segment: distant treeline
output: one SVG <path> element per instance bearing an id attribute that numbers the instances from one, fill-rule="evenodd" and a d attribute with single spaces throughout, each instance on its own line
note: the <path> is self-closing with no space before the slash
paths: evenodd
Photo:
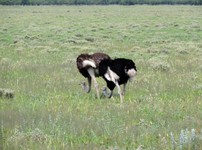
<path id="1" fill-rule="evenodd" d="M 169 5 L 181 4 L 192 5 L 202 5 L 202 0 L 0 0 L 0 5 L 108 5 L 112 4 L 127 5 L 145 4 L 154 5 L 166 4 Z"/>

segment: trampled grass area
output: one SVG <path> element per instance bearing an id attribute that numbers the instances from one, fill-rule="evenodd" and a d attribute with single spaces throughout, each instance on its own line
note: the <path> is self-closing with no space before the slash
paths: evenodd
<path id="1" fill-rule="evenodd" d="M 12 6 L 0 6 L 0 114 L 1 120 L 0 143 L 0 149 L 56 149 L 145 149 L 149 150 L 154 149 L 202 149 L 202 141 L 202 6 L 148 6 L 141 6 L 34 6 L 30 7 Z M 112 57 L 122 57 L 133 59 L 138 69 L 138 74 L 134 81 L 129 83 L 123 104 L 121 105 L 116 90 L 113 99 L 102 98 L 97 100 L 93 87 L 90 94 L 84 93 L 78 83 L 86 80 L 78 72 L 75 64 L 76 58 L 80 53 L 91 53 L 100 51 L 107 53 Z M 106 84 L 101 77 L 98 81 L 101 89 Z"/>

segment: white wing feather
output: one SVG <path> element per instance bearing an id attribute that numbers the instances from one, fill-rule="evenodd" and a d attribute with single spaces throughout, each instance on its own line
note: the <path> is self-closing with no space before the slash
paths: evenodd
<path id="1" fill-rule="evenodd" d="M 83 64 L 83 67 L 90 66 L 94 68 L 96 68 L 96 66 L 94 62 L 90 60 L 84 60 L 82 64 Z"/>

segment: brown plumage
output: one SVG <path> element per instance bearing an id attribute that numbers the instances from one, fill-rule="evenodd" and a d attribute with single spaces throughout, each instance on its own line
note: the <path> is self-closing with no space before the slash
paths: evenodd
<path id="1" fill-rule="evenodd" d="M 107 54 L 101 53 L 95 53 L 91 55 L 89 54 L 80 54 L 77 58 L 77 67 L 79 71 L 84 77 L 88 79 L 88 89 L 85 82 L 83 83 L 82 84 L 83 89 L 88 93 L 90 92 L 91 88 L 91 81 L 93 78 L 95 88 L 97 93 L 97 97 L 99 98 L 99 94 L 98 85 L 96 80 L 95 77 L 99 77 L 99 65 L 102 60 L 112 59 Z"/>

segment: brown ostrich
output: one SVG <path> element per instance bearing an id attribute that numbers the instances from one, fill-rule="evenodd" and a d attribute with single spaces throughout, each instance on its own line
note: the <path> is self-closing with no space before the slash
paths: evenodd
<path id="1" fill-rule="evenodd" d="M 102 60 L 111 60 L 111 59 L 107 54 L 101 53 L 95 53 L 91 55 L 89 54 L 80 54 L 77 58 L 77 67 L 79 71 L 84 77 L 88 79 L 88 87 L 84 81 L 82 84 L 81 84 L 84 91 L 88 93 L 90 92 L 91 88 L 91 80 L 93 80 L 95 89 L 96 89 L 97 97 L 98 98 L 100 98 L 99 93 L 98 84 L 95 78 L 100 76 L 99 71 L 99 65 Z"/>

